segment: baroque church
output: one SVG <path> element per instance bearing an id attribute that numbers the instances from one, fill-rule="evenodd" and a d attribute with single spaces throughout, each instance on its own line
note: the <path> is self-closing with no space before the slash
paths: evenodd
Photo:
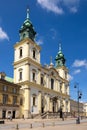
<path id="1" fill-rule="evenodd" d="M 35 41 L 35 37 L 36 33 L 33 26 L 32 22 L 30 21 L 29 10 L 28 8 L 27 10 L 27 15 L 25 20 L 19 31 L 20 40 L 14 46 L 14 64 L 13 62 L 14 70 L 14 83 L 21 86 L 20 91 L 20 117 L 29 118 L 33 115 L 33 116 L 38 114 L 49 112 L 58 112 L 61 108 L 62 110 L 62 111 L 67 113 L 70 112 L 70 102 L 69 87 L 68 72 L 69 72 L 65 64 L 66 61 L 63 52 L 62 54 L 62 50 L 61 45 L 59 45 L 59 49 L 55 59 L 55 64 L 54 66 L 51 59 L 51 61 L 50 65 L 43 66 L 40 61 L 40 56 L 41 48 Z"/>

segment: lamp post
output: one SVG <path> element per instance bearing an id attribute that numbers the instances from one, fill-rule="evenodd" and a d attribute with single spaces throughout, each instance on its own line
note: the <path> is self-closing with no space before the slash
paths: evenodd
<path id="1" fill-rule="evenodd" d="M 80 92 L 78 83 L 76 84 L 75 84 L 74 88 L 77 88 L 77 98 L 78 110 L 78 116 L 76 120 L 76 124 L 80 124 L 80 118 L 79 105 L 79 100 L 81 99 L 82 95 L 81 90 Z"/>

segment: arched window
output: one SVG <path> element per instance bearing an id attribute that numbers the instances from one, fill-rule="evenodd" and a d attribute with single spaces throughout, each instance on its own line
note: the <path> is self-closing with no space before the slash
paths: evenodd
<path id="1" fill-rule="evenodd" d="M 41 85 L 44 85 L 44 76 L 45 75 L 41 74 Z"/>
<path id="2" fill-rule="evenodd" d="M 37 49 L 33 48 L 33 58 L 36 59 L 36 50 Z"/>
<path id="3" fill-rule="evenodd" d="M 21 58 L 23 55 L 23 51 L 21 46 L 19 49 L 19 57 Z"/>
<path id="4" fill-rule="evenodd" d="M 54 79 L 51 78 L 51 89 L 54 89 Z"/>
<path id="5" fill-rule="evenodd" d="M 36 83 L 36 70 L 34 69 L 32 69 L 32 81 Z"/>
<path id="6" fill-rule="evenodd" d="M 23 76 L 22 78 L 23 73 L 22 75 L 23 72 L 23 69 L 19 69 L 19 80 L 22 80 Z"/>

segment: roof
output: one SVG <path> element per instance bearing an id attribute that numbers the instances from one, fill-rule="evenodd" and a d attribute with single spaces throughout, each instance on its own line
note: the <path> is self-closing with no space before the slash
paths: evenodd
<path id="1" fill-rule="evenodd" d="M 13 78 L 6 76 L 5 79 L 7 81 L 13 83 Z"/>

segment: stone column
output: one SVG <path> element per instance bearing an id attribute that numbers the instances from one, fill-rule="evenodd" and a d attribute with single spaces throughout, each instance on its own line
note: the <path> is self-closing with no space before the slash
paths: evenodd
<path id="1" fill-rule="evenodd" d="M 44 97 L 45 95 L 44 100 L 44 112 L 48 111 L 47 110 L 47 94 L 45 92 Z"/>
<path id="2" fill-rule="evenodd" d="M 30 118 L 30 88 L 26 85 L 25 84 L 25 88 L 24 91 L 25 89 L 24 96 L 24 101 L 25 99 L 24 104 L 24 118 Z"/>
<path id="3" fill-rule="evenodd" d="M 42 70 L 38 69 L 38 74 L 37 79 L 37 83 L 40 84 L 41 83 L 40 79 L 41 81 L 41 71 Z"/>
<path id="4" fill-rule="evenodd" d="M 53 112 L 52 107 L 53 109 L 53 102 L 54 101 L 50 100 L 50 112 Z"/>
<path id="5" fill-rule="evenodd" d="M 63 112 L 66 112 L 66 104 L 64 98 L 63 101 Z"/>
<path id="6" fill-rule="evenodd" d="M 41 113 L 41 91 L 39 91 L 38 94 L 38 113 Z"/>
<path id="7" fill-rule="evenodd" d="M 58 111 L 60 108 L 60 100 L 59 99 L 57 100 L 58 106 Z"/>
<path id="8" fill-rule="evenodd" d="M 47 98 L 47 111 L 50 111 L 50 95 L 48 93 Z"/>

